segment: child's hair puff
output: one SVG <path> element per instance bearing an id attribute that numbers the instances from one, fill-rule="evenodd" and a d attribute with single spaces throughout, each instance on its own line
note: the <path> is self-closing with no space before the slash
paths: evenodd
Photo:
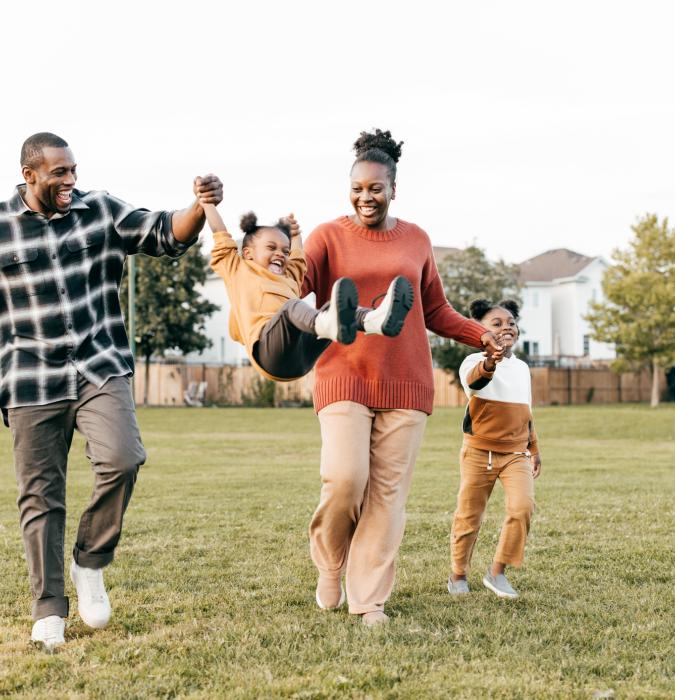
<path id="1" fill-rule="evenodd" d="M 508 300 L 501 300 L 497 305 L 509 311 L 516 320 L 518 320 L 520 311 L 519 305 L 517 301 L 510 299 L 506 299 Z"/>
<path id="2" fill-rule="evenodd" d="M 480 320 L 495 306 L 492 302 L 483 298 L 475 299 L 470 302 L 469 311 L 472 318 L 476 320 Z"/>
<path id="3" fill-rule="evenodd" d="M 257 220 L 257 216 L 252 210 L 247 213 L 242 215 L 240 221 L 240 227 L 243 233 L 247 235 L 254 234 L 258 229 Z"/>
<path id="4" fill-rule="evenodd" d="M 491 301 L 483 298 L 472 300 L 469 307 L 470 316 L 474 319 L 478 321 L 482 320 L 488 312 L 495 308 L 502 308 L 508 311 L 517 321 L 519 317 L 519 304 L 514 300 L 503 300 L 497 303 Z"/>
<path id="5" fill-rule="evenodd" d="M 240 217 L 240 228 L 245 235 L 242 242 L 242 247 L 246 247 L 250 245 L 251 241 L 258 233 L 261 229 L 268 228 L 275 228 L 279 230 L 291 240 L 291 228 L 288 222 L 285 218 L 280 218 L 275 224 L 268 226 L 258 225 L 256 213 L 250 211 Z"/>

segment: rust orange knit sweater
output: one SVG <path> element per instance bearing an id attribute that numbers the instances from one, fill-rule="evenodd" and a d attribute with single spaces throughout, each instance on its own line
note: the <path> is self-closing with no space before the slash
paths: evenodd
<path id="1" fill-rule="evenodd" d="M 317 362 L 314 401 L 317 412 L 330 403 L 349 400 L 374 408 L 393 408 L 416 409 L 431 415 L 434 392 L 431 354 L 426 329 L 477 348 L 481 347 L 480 337 L 487 330 L 478 323 L 459 314 L 447 302 L 427 234 L 417 226 L 398 219 L 394 228 L 386 231 L 373 231 L 357 225 L 344 216 L 317 227 L 307 239 L 305 251 L 308 266 L 302 291 L 303 296 L 315 291 L 319 307 L 329 300 L 333 283 L 340 277 L 351 277 L 357 285 L 361 306 L 370 306 L 373 299 L 384 293 L 394 276 L 405 275 L 413 285 L 415 300 L 400 336 L 393 338 L 359 333 L 353 345 L 331 344 Z"/>

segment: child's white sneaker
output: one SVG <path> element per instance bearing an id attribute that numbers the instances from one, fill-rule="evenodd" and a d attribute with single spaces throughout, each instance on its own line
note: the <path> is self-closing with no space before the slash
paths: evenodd
<path id="1" fill-rule="evenodd" d="M 454 581 L 451 576 L 448 580 L 447 587 L 448 591 L 451 595 L 456 596 L 468 595 L 470 591 L 467 580 L 461 578 Z"/>
<path id="2" fill-rule="evenodd" d="M 57 615 L 50 615 L 35 622 L 32 629 L 31 641 L 41 644 L 46 652 L 51 653 L 59 646 L 65 643 L 64 635 L 65 625 L 65 620 Z"/>
<path id="3" fill-rule="evenodd" d="M 78 602 L 78 611 L 83 621 L 90 627 L 98 629 L 103 628 L 108 624 L 111 616 L 111 607 L 104 583 L 102 569 L 92 569 L 79 566 L 73 559 L 70 569 L 70 575 L 77 592 Z"/>
<path id="4" fill-rule="evenodd" d="M 489 567 L 483 579 L 483 584 L 500 598 L 516 599 L 520 596 L 513 588 L 504 574 L 493 575 Z"/>
<path id="5" fill-rule="evenodd" d="M 356 337 L 356 310 L 358 306 L 358 294 L 354 282 L 348 278 L 340 278 L 334 283 L 328 308 L 319 312 L 315 320 L 315 331 L 318 338 L 327 339 L 345 344 L 352 344 Z"/>
<path id="6" fill-rule="evenodd" d="M 393 337 L 398 335 L 402 330 L 405 318 L 412 307 L 414 299 L 413 286 L 404 276 L 397 276 L 390 284 L 388 290 L 379 306 L 366 314 L 363 321 L 364 331 L 368 334 L 378 334 Z"/>

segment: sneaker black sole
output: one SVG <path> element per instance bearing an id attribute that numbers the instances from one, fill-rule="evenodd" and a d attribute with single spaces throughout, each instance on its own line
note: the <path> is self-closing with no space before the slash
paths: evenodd
<path id="1" fill-rule="evenodd" d="M 389 311 L 382 325 L 382 334 L 386 336 L 394 337 L 399 335 L 403 327 L 405 319 L 413 304 L 414 300 L 414 292 L 411 284 L 404 276 L 397 276 L 394 281 L 393 300 Z"/>
<path id="2" fill-rule="evenodd" d="M 341 278 L 336 282 L 337 286 L 336 301 L 338 317 L 338 335 L 337 340 L 342 344 L 350 344 L 354 342 L 357 333 L 356 312 L 358 305 L 358 292 L 355 284 L 350 278 Z"/>

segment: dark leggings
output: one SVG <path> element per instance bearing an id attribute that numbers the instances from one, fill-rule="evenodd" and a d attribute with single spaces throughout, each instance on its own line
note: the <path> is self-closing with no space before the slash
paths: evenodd
<path id="1" fill-rule="evenodd" d="M 286 301 L 276 314 L 265 324 L 259 339 L 253 347 L 253 356 L 258 365 L 272 376 L 281 379 L 294 379 L 306 375 L 314 366 L 318 358 L 330 344 L 330 340 L 317 338 L 314 328 L 314 321 L 319 312 L 298 298 Z"/>

